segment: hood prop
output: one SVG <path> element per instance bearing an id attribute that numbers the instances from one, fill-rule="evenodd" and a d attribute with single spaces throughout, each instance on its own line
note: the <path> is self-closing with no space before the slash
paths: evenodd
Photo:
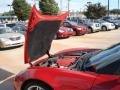
<path id="1" fill-rule="evenodd" d="M 49 51 L 48 49 L 46 53 L 50 59 L 51 57 L 52 59 L 52 57 L 49 52 Z"/>

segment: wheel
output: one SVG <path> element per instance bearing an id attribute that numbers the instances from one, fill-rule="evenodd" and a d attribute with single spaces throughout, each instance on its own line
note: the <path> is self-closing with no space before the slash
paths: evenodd
<path id="1" fill-rule="evenodd" d="M 102 26 L 102 31 L 107 31 L 107 27 L 106 26 Z"/>
<path id="2" fill-rule="evenodd" d="M 50 87 L 43 83 L 37 82 L 33 82 L 35 81 L 31 82 L 30 82 L 26 84 L 22 90 L 52 90 Z"/>
<path id="3" fill-rule="evenodd" d="M 91 33 L 93 33 L 93 29 L 90 27 L 88 27 L 88 31 L 89 29 Z"/>
<path id="4" fill-rule="evenodd" d="M 73 36 L 77 36 L 77 33 L 74 29 L 73 34 Z"/>

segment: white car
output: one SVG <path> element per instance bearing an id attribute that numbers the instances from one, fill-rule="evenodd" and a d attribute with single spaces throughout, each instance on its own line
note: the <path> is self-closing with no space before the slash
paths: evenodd
<path id="1" fill-rule="evenodd" d="M 24 41 L 25 40 L 24 35 L 23 35 L 19 33 L 15 33 L 11 28 L 7 27 L 1 27 L 0 30 L 0 48 L 6 48 L 10 47 L 19 46 L 23 45 Z"/>
<path id="2" fill-rule="evenodd" d="M 88 30 L 90 30 L 92 32 L 96 32 L 101 30 L 101 26 L 100 23 L 94 22 L 92 20 L 88 19 L 79 19 L 78 22 L 78 24 L 84 24 L 88 26 Z"/>
<path id="3" fill-rule="evenodd" d="M 11 28 L 17 24 L 14 23 L 0 23 L 0 28 L 3 27 L 10 27 Z"/>
<path id="4" fill-rule="evenodd" d="M 101 24 L 101 29 L 102 31 L 106 31 L 115 29 L 115 25 L 112 23 L 102 20 L 97 20 L 95 21 Z"/>

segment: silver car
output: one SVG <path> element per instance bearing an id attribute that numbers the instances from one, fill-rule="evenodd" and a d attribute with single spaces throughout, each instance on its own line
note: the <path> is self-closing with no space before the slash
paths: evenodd
<path id="1" fill-rule="evenodd" d="M 15 33 L 11 28 L 7 27 L 1 27 L 0 30 L 0 48 L 5 48 L 10 47 L 19 46 L 23 45 L 24 41 L 25 40 L 24 35 L 23 35 L 19 33 Z"/>

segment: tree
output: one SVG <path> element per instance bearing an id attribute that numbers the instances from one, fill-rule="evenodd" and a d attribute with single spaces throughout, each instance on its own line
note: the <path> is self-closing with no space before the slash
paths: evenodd
<path id="1" fill-rule="evenodd" d="M 18 18 L 18 20 L 23 20 L 23 21 L 28 19 L 31 7 L 26 1 L 27 0 L 13 0 L 13 3 L 12 3 L 15 14 Z"/>
<path id="2" fill-rule="evenodd" d="M 39 3 L 39 7 L 42 13 L 46 15 L 57 15 L 59 10 L 58 4 L 53 0 L 40 0 Z"/>
<path id="3" fill-rule="evenodd" d="M 110 10 L 110 13 L 113 14 L 120 14 L 120 9 L 114 9 Z"/>
<path id="4" fill-rule="evenodd" d="M 97 19 L 102 17 L 106 15 L 107 13 L 106 7 L 103 6 L 99 3 L 95 4 L 91 4 L 87 5 L 87 9 L 84 13 L 84 15 L 88 18 L 93 19 Z"/>

